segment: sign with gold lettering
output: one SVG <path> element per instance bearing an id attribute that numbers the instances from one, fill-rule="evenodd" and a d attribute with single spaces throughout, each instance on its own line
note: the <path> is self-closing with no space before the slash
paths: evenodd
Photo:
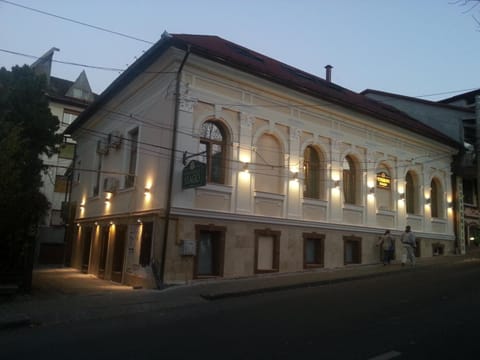
<path id="1" fill-rule="evenodd" d="M 386 174 L 387 173 L 381 172 L 376 174 L 376 186 L 377 188 L 390 190 L 391 188 L 391 177 Z"/>
<path id="2" fill-rule="evenodd" d="M 206 164 L 195 160 L 192 160 L 184 167 L 182 177 L 182 189 L 186 189 L 193 188 L 206 185 Z"/>

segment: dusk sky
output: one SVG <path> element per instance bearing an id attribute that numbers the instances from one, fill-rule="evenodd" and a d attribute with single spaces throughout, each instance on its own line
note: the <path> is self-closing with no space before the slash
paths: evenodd
<path id="1" fill-rule="evenodd" d="M 462 5 L 464 1 L 448 0 L 344 0 L 340 1 L 312 0 L 254 0 L 232 1 L 223 0 L 185 1 L 140 0 L 133 1 L 113 0 L 90 0 L 76 1 L 54 0 L 0 0 L 0 66 L 8 69 L 17 64 L 32 64 L 36 59 L 17 54 L 40 56 L 52 47 L 61 49 L 54 55 L 54 60 L 100 67 L 124 69 L 152 45 L 147 42 L 157 42 L 163 32 L 215 35 L 324 78 L 324 65 L 333 65 L 332 81 L 356 92 L 369 88 L 432 100 L 438 100 L 480 87 L 478 63 L 480 56 L 480 27 L 472 16 L 480 17 L 480 6 Z M 119 71 L 105 70 L 55 63 L 51 75 L 74 81 L 84 68 L 94 92 L 100 93 L 119 75 Z M 20 5 L 128 35 L 145 41 L 129 39 L 14 5 Z"/>

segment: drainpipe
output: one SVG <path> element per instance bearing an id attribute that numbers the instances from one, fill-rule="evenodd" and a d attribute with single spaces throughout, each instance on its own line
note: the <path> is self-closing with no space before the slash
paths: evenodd
<path id="1" fill-rule="evenodd" d="M 480 95 L 475 96 L 475 120 L 476 118 L 475 126 L 476 130 L 475 145 L 476 163 L 477 183 L 477 208 L 480 208 Z"/>
<path id="2" fill-rule="evenodd" d="M 162 252 L 160 268 L 159 281 L 163 287 L 164 281 L 165 267 L 168 235 L 171 212 L 173 181 L 173 176 L 175 161 L 175 154 L 177 143 L 177 132 L 179 115 L 180 97 L 180 87 L 181 73 L 188 57 L 190 53 L 190 45 L 188 45 L 185 55 L 181 63 L 176 75 L 175 103 L 172 139 L 172 146 L 170 150 L 170 160 L 169 179 L 166 208 Z"/>

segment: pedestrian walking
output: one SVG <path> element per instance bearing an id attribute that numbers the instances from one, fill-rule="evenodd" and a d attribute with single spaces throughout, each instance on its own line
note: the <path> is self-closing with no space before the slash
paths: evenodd
<path id="1" fill-rule="evenodd" d="M 391 230 L 386 230 L 385 232 L 380 238 L 377 244 L 377 246 L 382 246 L 383 254 L 383 262 L 384 266 L 390 263 L 394 256 L 395 245 L 395 241 L 393 237 L 391 236 L 390 231 Z"/>
<path id="2" fill-rule="evenodd" d="M 411 230 L 411 226 L 407 225 L 404 232 L 402 234 L 400 240 L 402 242 L 404 249 L 404 253 L 402 257 L 402 266 L 404 266 L 407 261 L 408 260 L 412 266 L 415 266 L 416 261 L 415 260 L 415 254 L 416 244 L 415 235 Z"/>

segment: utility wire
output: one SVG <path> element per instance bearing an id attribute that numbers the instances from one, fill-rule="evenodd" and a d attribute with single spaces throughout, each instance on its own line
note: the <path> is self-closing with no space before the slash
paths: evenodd
<path id="1" fill-rule="evenodd" d="M 105 28 L 83 22 L 55 14 L 23 5 L 10 1 L 4 0 L 0 0 L 2 2 L 7 4 L 25 9 L 45 15 L 84 26 L 97 30 L 109 33 L 116 35 L 133 40 L 139 41 L 145 43 L 152 45 L 154 42 L 149 41 L 123 33 L 115 31 Z"/>
<path id="2" fill-rule="evenodd" d="M 116 68 L 99 66 L 90 65 L 72 62 L 63 61 L 57 60 L 52 59 L 53 62 L 58 63 L 69 65 L 102 70 L 110 71 L 121 72 L 125 71 L 125 69 Z M 0 51 L 3 52 L 11 54 L 16 55 L 27 57 L 33 59 L 40 59 L 41 57 L 26 54 L 8 50 L 0 48 Z"/>

